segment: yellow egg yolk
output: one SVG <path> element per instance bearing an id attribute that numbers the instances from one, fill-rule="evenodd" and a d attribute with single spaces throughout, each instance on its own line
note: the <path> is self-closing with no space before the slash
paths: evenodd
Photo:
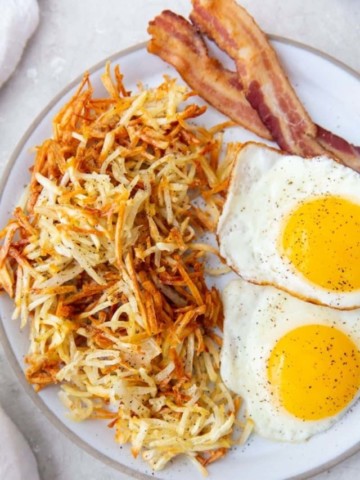
<path id="1" fill-rule="evenodd" d="M 303 203 L 291 213 L 286 222 L 282 237 L 282 245 L 284 253 L 292 263 L 308 280 L 317 285 L 331 291 L 348 292 L 360 289 L 360 206 L 346 199 L 335 196 L 323 196 Z"/>
<path id="2" fill-rule="evenodd" d="M 277 343 L 271 352 L 267 366 L 268 379 L 273 393 L 283 408 L 293 415 L 304 420 L 317 420 L 335 415 L 346 407 L 356 394 L 360 386 L 360 354 L 355 344 L 347 335 L 335 328 L 323 325 L 309 324 L 297 328 L 284 335 Z"/>

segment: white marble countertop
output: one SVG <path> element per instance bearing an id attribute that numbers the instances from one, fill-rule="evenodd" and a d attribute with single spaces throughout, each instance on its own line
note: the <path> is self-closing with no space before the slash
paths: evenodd
<path id="1" fill-rule="evenodd" d="M 0 174 L 20 138 L 35 117 L 60 90 L 89 67 L 115 52 L 147 39 L 146 29 L 148 21 L 165 8 L 170 8 L 178 13 L 187 14 L 190 8 L 188 0 L 39 0 L 41 16 L 39 28 L 29 43 L 17 70 L 0 91 Z M 253 14 L 265 31 L 300 41 L 329 54 L 360 72 L 360 0 L 251 0 L 242 0 L 242 4 Z M 42 480 L 71 480 L 76 479 L 99 480 L 120 480 L 128 478 L 90 456 L 60 434 L 36 408 L 23 390 L 11 369 L 0 346 L 0 403 L 23 432 L 33 449 L 38 461 Z M 316 480 L 353 479 L 360 478 L 360 452 L 331 470 L 316 476 Z"/>

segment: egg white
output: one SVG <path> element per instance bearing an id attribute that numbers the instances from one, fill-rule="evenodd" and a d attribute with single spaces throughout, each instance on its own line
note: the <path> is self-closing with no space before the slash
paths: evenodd
<path id="1" fill-rule="evenodd" d="M 218 224 L 217 233 L 220 246 L 220 253 L 228 265 L 245 279 L 260 284 L 272 284 L 305 299 L 335 308 L 348 309 L 360 306 L 360 290 L 349 292 L 339 292 L 328 290 L 311 282 L 295 269 L 291 261 L 279 252 L 278 246 L 285 220 L 302 202 L 321 196 L 332 195 L 342 197 L 360 205 L 360 174 L 324 156 L 309 159 L 285 154 L 260 144 L 248 143 L 241 151 L 235 163 L 225 204 Z"/>
<path id="2" fill-rule="evenodd" d="M 288 332 L 298 327 L 311 324 L 334 326 L 350 337 L 355 344 L 360 347 L 360 310 L 342 311 L 305 302 L 271 286 L 259 286 L 237 279 L 229 283 L 222 293 L 225 320 L 224 325 L 224 335 L 221 356 L 221 376 L 227 387 L 244 398 L 247 413 L 255 422 L 255 432 L 264 437 L 275 440 L 296 442 L 305 440 L 313 435 L 330 427 L 341 417 L 360 396 L 360 392 L 341 413 L 324 419 L 314 421 L 302 420 L 290 414 L 275 401 L 271 394 L 267 374 L 267 362 L 271 352 L 278 340 Z"/>

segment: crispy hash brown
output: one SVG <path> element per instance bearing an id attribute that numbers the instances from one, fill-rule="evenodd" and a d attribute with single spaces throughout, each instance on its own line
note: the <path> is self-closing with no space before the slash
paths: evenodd
<path id="1" fill-rule="evenodd" d="M 190 103 L 180 107 L 192 94 L 167 76 L 158 88 L 147 89 L 140 85 L 137 94 L 131 94 L 125 89 L 119 69 L 115 67 L 113 79 L 108 64 L 102 79 L 108 94 L 107 98 L 94 98 L 89 75 L 85 76 L 77 92 L 54 118 L 53 136 L 38 147 L 24 206 L 16 208 L 13 218 L 0 234 L 3 240 L 0 256 L 0 280 L 3 288 L 15 301 L 14 318 L 20 317 L 22 328 L 29 322 L 30 338 L 26 378 L 38 390 L 50 384 L 61 384 L 61 398 L 75 421 L 91 418 L 109 419 L 119 443 L 131 442 L 133 456 L 140 453 L 153 469 L 161 469 L 175 455 L 186 454 L 203 470 L 207 464 L 223 456 L 234 441 L 235 414 L 241 402 L 226 389 L 219 375 L 219 350 L 221 345 L 222 307 L 218 292 L 205 284 L 203 259 L 209 252 L 217 254 L 213 247 L 196 241 L 200 234 L 214 231 L 222 205 L 231 166 L 239 146 L 231 143 L 220 166 L 221 125 L 209 130 L 192 125 L 188 120 L 202 115 L 204 108 Z M 244 440 L 252 426 L 248 421 L 240 432 Z M 204 208 L 193 202 L 202 197 Z"/>

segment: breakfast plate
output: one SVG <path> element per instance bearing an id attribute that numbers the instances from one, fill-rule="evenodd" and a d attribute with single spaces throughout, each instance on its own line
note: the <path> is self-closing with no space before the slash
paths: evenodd
<path id="1" fill-rule="evenodd" d="M 356 404 L 335 426 L 303 443 L 287 443 L 273 442 L 253 436 L 246 445 L 236 447 L 224 458 L 209 467 L 210 478 L 219 480 L 235 473 L 249 480 L 264 478 L 274 480 L 308 477 L 333 465 L 360 449 L 360 430 L 353 425 L 360 424 L 360 405 Z M 167 480 L 178 480 L 188 476 L 201 476 L 187 460 L 180 458 L 170 463 L 164 470 L 155 473 L 139 458 L 134 460 L 127 446 L 121 447 L 113 441 L 113 431 L 106 426 L 106 421 L 88 421 L 76 423 L 67 418 L 65 409 L 58 398 L 58 388 L 50 387 L 36 394 L 26 381 L 23 373 L 24 367 L 23 359 L 28 347 L 28 335 L 26 329 L 20 332 L 19 323 L 11 320 L 13 304 L 3 295 L 0 299 L 0 336 L 10 362 L 20 381 L 41 412 L 65 435 L 100 460 L 135 478 L 155 478 Z M 360 105 L 360 76 L 338 62 L 313 50 L 296 43 L 276 37 L 271 37 L 272 43 L 278 53 L 292 84 L 313 120 L 318 124 L 354 143 L 359 143 Z M 1 185 L 0 222 L 3 227 L 20 198 L 24 187 L 29 181 L 29 169 L 34 159 L 30 149 L 51 135 L 51 121 L 54 115 L 65 102 L 69 100 L 81 80 L 77 79 L 59 94 L 31 125 L 11 157 Z M 143 44 L 113 55 L 109 60 L 114 64 L 119 63 L 127 89 L 134 90 L 139 81 L 150 87 L 160 83 L 164 74 L 178 77 L 175 71 L 157 58 L 147 53 L 145 44 Z M 225 140 L 247 141 L 256 140 L 256 136 L 239 127 L 226 130 Z M 100 78 L 106 62 L 102 62 L 90 70 L 92 83 L 97 94 L 104 93 Z M 225 117 L 210 107 L 200 121 L 208 126 L 224 121 Z M 221 289 L 227 279 L 222 278 L 213 282 Z"/>

